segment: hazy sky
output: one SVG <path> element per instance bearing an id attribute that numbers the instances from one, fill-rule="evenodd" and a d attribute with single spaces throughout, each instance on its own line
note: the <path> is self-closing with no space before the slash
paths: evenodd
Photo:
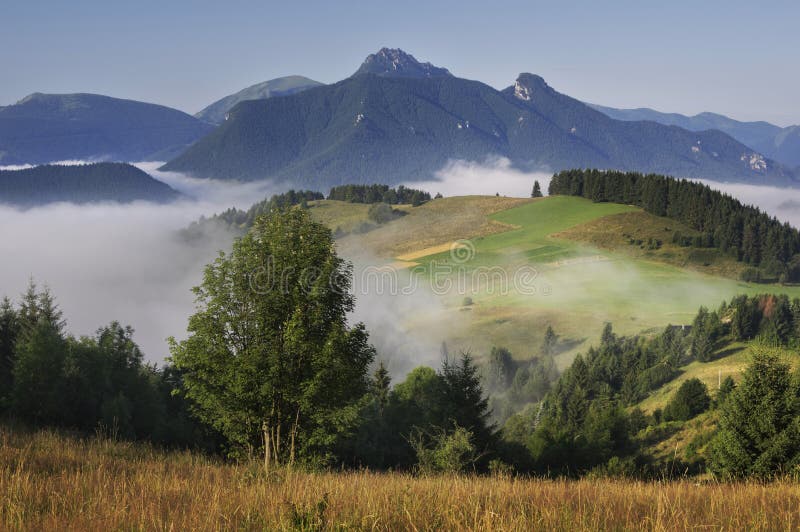
<path id="1" fill-rule="evenodd" d="M 325 82 L 335 82 L 353 73 L 365 56 L 383 46 L 400 47 L 422 59 L 449 68 L 455 75 L 480 80 L 500 89 L 511 84 L 520 71 L 540 73 L 554 88 L 583 100 L 620 107 L 650 106 L 665 111 L 692 113 L 708 110 L 747 120 L 764 119 L 783 125 L 800 122 L 800 67 L 800 3 L 796 1 L 586 1 L 475 1 L 471 0 L 337 1 L 298 1 L 140 0 L 125 2 L 102 0 L 1 0 L 0 13 L 0 105 L 11 104 L 32 92 L 93 92 L 160 103 L 194 113 L 215 99 L 254 83 L 289 74 L 301 74 Z"/>

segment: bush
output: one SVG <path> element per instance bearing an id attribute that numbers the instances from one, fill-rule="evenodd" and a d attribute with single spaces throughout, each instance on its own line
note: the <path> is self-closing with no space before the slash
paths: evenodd
<path id="1" fill-rule="evenodd" d="M 417 469 L 422 474 L 451 473 L 462 473 L 475 464 L 479 457 L 475 446 L 472 441 L 473 436 L 471 432 L 455 424 L 454 430 L 448 433 L 442 429 L 437 429 L 433 436 L 419 431 L 411 443 L 417 456 Z"/>
<path id="2" fill-rule="evenodd" d="M 663 411 L 663 419 L 666 421 L 685 421 L 692 418 L 708 409 L 711 402 L 706 385 L 697 378 L 692 378 L 683 383 Z"/>
<path id="3" fill-rule="evenodd" d="M 397 218 L 398 216 L 397 212 L 389 205 L 385 203 L 375 203 L 368 209 L 368 218 L 372 221 L 378 224 L 384 224 Z"/>

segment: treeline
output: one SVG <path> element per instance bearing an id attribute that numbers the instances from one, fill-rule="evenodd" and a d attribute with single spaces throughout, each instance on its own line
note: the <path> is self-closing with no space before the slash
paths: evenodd
<path id="1" fill-rule="evenodd" d="M 716 248 L 749 265 L 759 268 L 765 277 L 787 282 L 800 282 L 800 233 L 787 223 L 783 223 L 754 207 L 746 205 L 726 194 L 713 190 L 704 184 L 652 174 L 645 175 L 633 172 L 589 170 L 567 170 L 554 175 L 549 186 L 549 194 L 581 196 L 596 202 L 612 202 L 639 206 L 649 213 L 674 219 L 701 233 L 700 237 L 688 240 L 678 234 L 675 240 L 684 245 Z M 750 281 L 759 277 L 749 272 Z"/>
<path id="2" fill-rule="evenodd" d="M 391 205 L 406 204 L 417 206 L 431 200 L 430 194 L 426 192 L 401 185 L 396 188 L 391 188 L 387 185 L 376 184 L 368 185 L 360 185 L 350 184 L 332 187 L 328 195 L 328 199 L 356 203 L 364 203 L 368 204 L 379 203 L 386 203 Z"/>
<path id="3" fill-rule="evenodd" d="M 16 306 L 6 297 L 0 304 L 0 414 L 29 426 L 59 427 L 89 433 L 99 432 L 110 437 L 150 441 L 164 445 L 200 448 L 213 448 L 215 444 L 210 434 L 190 418 L 184 401 L 171 393 L 180 385 L 180 373 L 168 366 L 160 369 L 145 363 L 141 352 L 132 337 L 134 331 L 115 322 L 99 329 L 93 337 L 77 338 L 64 333 L 65 324 L 62 314 L 48 289 L 39 290 L 32 282 Z"/>
<path id="4" fill-rule="evenodd" d="M 225 229 L 240 231 L 246 230 L 253 226 L 256 219 L 260 216 L 268 214 L 274 210 L 282 210 L 299 205 L 304 205 L 310 201 L 324 200 L 324 195 L 319 192 L 308 190 L 300 190 L 296 191 L 292 189 L 287 192 L 274 195 L 254 204 L 246 210 L 231 208 L 208 218 L 204 216 L 192 223 L 181 232 L 184 239 L 193 240 L 204 236 L 206 230 L 210 227 L 219 227 Z"/>
<path id="5" fill-rule="evenodd" d="M 205 236 L 208 231 L 217 228 L 243 233 L 253 227 L 256 219 L 275 210 L 283 210 L 297 205 L 304 206 L 309 202 L 326 199 L 322 193 L 309 190 L 293 190 L 275 195 L 254 204 L 246 210 L 232 208 L 209 217 L 202 217 L 180 232 L 185 240 L 197 240 Z M 374 224 L 366 222 L 355 228 L 354 232 L 366 232 L 378 225 L 390 221 L 403 215 L 403 211 L 384 207 L 383 204 L 394 205 L 408 204 L 418 206 L 430 200 L 430 194 L 420 190 L 408 188 L 401 185 L 395 189 L 385 185 L 345 185 L 332 187 L 327 199 L 357 203 L 373 204 L 368 217 Z M 345 233 L 340 231 L 337 236 Z"/>
<path id="6" fill-rule="evenodd" d="M 763 379 L 777 379 L 773 370 L 789 383 L 788 369 L 769 356 L 754 365 L 768 375 L 760 380 L 754 376 L 752 386 L 761 386 L 757 402 L 752 390 L 737 387 L 728 375 L 713 398 L 704 383 L 696 379 L 686 380 L 664 408 L 647 415 L 634 406 L 655 390 L 679 376 L 679 368 L 693 361 L 709 362 L 723 343 L 750 339 L 765 347 L 795 347 L 800 345 L 800 299 L 789 300 L 785 295 L 738 296 L 711 313 L 702 307 L 689 327 L 669 326 L 654 337 L 623 337 L 615 335 L 610 323 L 605 328 L 599 345 L 578 356 L 553 386 L 542 402 L 510 418 L 503 428 L 504 440 L 522 445 L 527 451 L 517 461 L 530 460 L 530 467 L 540 473 L 579 475 L 589 472 L 638 476 L 662 476 L 666 473 L 661 464 L 655 464 L 641 451 L 663 424 L 686 421 L 713 407 L 722 409 L 723 422 L 717 432 L 699 436 L 713 442 L 706 460 L 692 460 L 676 469 L 672 462 L 670 471 L 682 474 L 689 470 L 698 473 L 708 468 L 722 476 L 747 476 L 743 471 L 758 470 L 761 477 L 788 471 L 787 467 L 800 458 L 800 431 L 793 433 L 791 442 L 786 442 L 788 421 L 781 418 L 777 428 L 755 433 L 736 429 L 752 422 L 753 409 L 744 406 L 753 401 L 765 409 L 764 416 L 775 417 L 768 404 L 790 393 L 785 383 L 772 391 Z M 736 412 L 727 407 L 727 397 L 740 397 Z M 772 449 L 769 463 L 756 463 L 767 448 Z M 800 404 L 794 398 L 786 408 L 800 413 Z M 800 382 L 790 391 L 800 397 Z M 757 446 L 751 442 L 754 433 L 760 438 Z M 741 463 L 734 460 L 737 452 L 743 457 Z"/>

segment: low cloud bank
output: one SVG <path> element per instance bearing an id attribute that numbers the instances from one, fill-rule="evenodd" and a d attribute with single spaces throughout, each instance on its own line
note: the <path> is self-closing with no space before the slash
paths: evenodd
<path id="1" fill-rule="evenodd" d="M 165 339 L 169 336 L 184 337 L 188 318 L 195 308 L 191 287 L 199 283 L 203 267 L 214 258 L 218 250 L 230 250 L 231 235 L 215 234 L 205 241 L 186 244 L 175 233 L 203 215 L 208 216 L 231 207 L 245 208 L 277 191 L 262 183 L 236 183 L 194 178 L 176 173 L 158 171 L 159 163 L 142 163 L 137 166 L 192 198 L 168 205 L 141 203 L 79 205 L 57 204 L 23 211 L 0 206 L 0 224 L 4 230 L 0 243 L 0 294 L 17 299 L 31 277 L 52 289 L 64 311 L 69 330 L 77 335 L 90 334 L 113 319 L 136 328 L 136 338 L 151 361 L 161 362 L 168 353 Z M 418 364 L 439 365 L 441 332 L 452 326 L 453 317 L 439 296 L 422 291 L 409 296 L 359 295 L 354 320 L 365 320 L 377 348 L 389 361 L 393 374 L 401 375 Z M 438 180 L 407 185 L 449 195 L 482 194 L 528 197 L 536 178 L 546 192 L 550 174 L 523 172 L 513 168 L 508 160 L 497 159 L 484 163 L 452 162 L 438 174 Z M 746 203 L 752 203 L 783 220 L 800 227 L 800 190 L 707 182 L 711 187 L 726 191 Z M 367 255 L 355 258 L 357 267 L 381 262 Z"/>
<path id="2" fill-rule="evenodd" d="M 482 163 L 459 160 L 449 162 L 445 167 L 436 174 L 436 179 L 428 181 L 407 182 L 406 186 L 422 189 L 433 194 L 440 193 L 446 196 L 482 195 L 496 195 L 518 197 L 530 197 L 535 179 L 540 182 L 542 191 L 545 195 L 553 173 L 539 172 L 527 172 L 514 168 L 510 160 L 502 157 L 490 159 Z"/>

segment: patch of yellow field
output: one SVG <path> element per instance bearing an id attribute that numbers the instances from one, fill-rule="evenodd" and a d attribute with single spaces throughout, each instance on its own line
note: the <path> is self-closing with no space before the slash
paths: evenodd
<path id="1" fill-rule="evenodd" d="M 429 247 L 423 249 L 401 255 L 396 257 L 399 261 L 411 261 L 428 256 L 446 252 L 459 246 L 459 242 L 455 241 Z"/>

